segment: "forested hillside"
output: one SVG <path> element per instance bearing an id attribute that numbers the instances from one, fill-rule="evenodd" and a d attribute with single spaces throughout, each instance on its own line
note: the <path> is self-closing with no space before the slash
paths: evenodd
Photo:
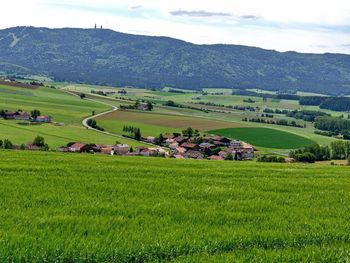
<path id="1" fill-rule="evenodd" d="M 257 88 L 275 90 L 298 90 L 337 94 L 350 92 L 350 55 L 328 54 L 321 55 L 290 52 L 283 53 L 250 47 L 233 45 L 196 45 L 178 40 L 164 37 L 152 37 L 126 34 L 103 29 L 55 29 L 23 27 L 0 30 L 0 71 L 7 74 L 45 74 L 52 77 L 58 81 L 70 81 L 97 84 L 124 85 L 142 87 L 160 87 L 169 86 L 196 89 L 207 87 Z"/>

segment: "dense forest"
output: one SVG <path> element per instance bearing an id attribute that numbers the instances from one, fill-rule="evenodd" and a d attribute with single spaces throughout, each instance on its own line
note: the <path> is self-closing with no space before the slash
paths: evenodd
<path id="1" fill-rule="evenodd" d="M 340 117 L 322 116 L 324 117 L 320 117 L 316 118 L 315 123 L 315 128 L 323 131 L 327 131 L 332 133 L 334 135 L 341 135 L 346 139 L 350 139 L 350 131 L 349 133 L 350 127 L 350 120 L 339 118 Z"/>
<path id="2" fill-rule="evenodd" d="M 54 29 L 27 27 L 18 27 L 0 30 L 0 71 L 6 74 L 12 73 L 19 74 L 43 74 L 51 77 L 58 81 L 67 81 L 97 84 L 161 88 L 165 86 L 189 89 L 199 89 L 208 87 L 249 88 L 292 91 L 298 90 L 334 94 L 349 93 L 350 81 L 350 56 L 339 54 L 304 54 L 293 52 L 279 52 L 252 47 L 233 45 L 197 45 L 166 37 L 155 37 L 125 34 L 105 29 Z"/>
<path id="3" fill-rule="evenodd" d="M 350 98 L 348 97 L 330 97 L 312 96 L 309 96 L 305 97 L 300 97 L 299 102 L 300 105 L 309 105 L 318 106 L 322 109 L 327 109 L 337 111 L 350 111 Z"/>

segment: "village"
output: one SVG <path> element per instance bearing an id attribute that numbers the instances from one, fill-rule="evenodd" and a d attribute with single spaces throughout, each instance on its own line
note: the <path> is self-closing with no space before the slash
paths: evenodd
<path id="1" fill-rule="evenodd" d="M 250 160 L 254 158 L 254 147 L 242 141 L 235 140 L 231 140 L 223 136 L 211 135 L 191 137 L 181 135 L 176 133 L 174 134 L 170 134 L 160 135 L 161 139 L 149 136 L 141 139 L 142 141 L 155 145 L 149 147 L 141 146 L 133 148 L 126 144 L 122 144 L 118 143 L 114 145 L 95 144 L 91 144 L 76 142 L 70 143 L 66 146 L 61 147 L 57 150 L 60 152 L 88 153 L 94 153 L 111 155 L 134 156 L 143 156 L 158 157 L 182 159 L 198 159 L 221 160 Z"/>
<path id="2" fill-rule="evenodd" d="M 132 138 L 149 145 L 149 147 L 143 146 L 139 146 L 134 149 L 127 144 L 116 143 L 115 145 L 97 144 L 92 143 L 72 142 L 57 149 L 58 152 L 73 153 L 90 153 L 127 156 L 144 156 L 182 159 L 232 160 L 249 160 L 254 159 L 254 146 L 238 140 L 234 140 L 218 135 L 207 135 L 201 136 L 199 132 L 190 128 L 183 130 L 182 134 L 176 133 L 161 134 L 157 137 L 150 136 L 142 137 L 139 129 L 135 127 L 124 127 L 124 132 L 129 132 L 129 135 L 122 135 L 125 137 Z M 0 118 L 7 120 L 18 120 L 21 125 L 48 123 L 52 122 L 51 116 L 41 115 L 41 111 L 36 109 L 30 112 L 19 110 L 12 112 L 5 110 L 0 110 Z M 39 144 L 27 143 L 27 145 L 16 146 L 11 144 L 10 149 L 35 150 L 49 150 L 48 146 L 44 147 Z M 144 110 L 151 110 L 151 104 L 136 103 L 135 107 Z M 134 136 L 138 132 L 138 136 Z"/>

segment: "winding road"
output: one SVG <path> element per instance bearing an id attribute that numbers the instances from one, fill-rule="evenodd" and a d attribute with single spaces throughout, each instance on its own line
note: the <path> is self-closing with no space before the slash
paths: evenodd
<path id="1" fill-rule="evenodd" d="M 82 125 L 88 129 L 97 132 L 115 137 L 129 140 L 144 144 L 148 144 L 147 145 L 159 147 L 160 146 L 151 143 L 145 142 L 141 142 L 135 139 L 129 138 L 127 138 L 121 135 L 112 133 L 106 131 L 102 131 L 91 127 L 87 124 L 88 120 L 108 114 L 118 110 L 118 107 L 115 106 L 111 104 L 88 98 L 84 98 L 84 100 L 88 100 L 93 102 L 103 104 L 108 106 L 112 108 L 112 109 L 98 114 L 87 117 L 82 120 Z M 79 95 L 74 93 L 67 90 L 63 90 L 67 93 L 74 96 L 80 97 Z"/>

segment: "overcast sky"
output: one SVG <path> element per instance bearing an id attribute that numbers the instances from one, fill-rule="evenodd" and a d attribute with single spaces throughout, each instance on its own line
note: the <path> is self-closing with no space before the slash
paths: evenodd
<path id="1" fill-rule="evenodd" d="M 92 28 L 95 23 L 117 31 L 136 34 L 169 36 L 200 44 L 224 43 L 229 44 L 240 44 L 284 51 L 292 50 L 296 51 L 324 53 L 325 52 L 350 53 L 350 0 L 213 0 L 209 1 L 191 0 L 133 0 L 129 1 L 123 0 L 11 0 L 1 2 L 0 28 L 4 28 L 16 26 L 38 26 L 59 28 L 64 27 L 75 27 Z"/>

